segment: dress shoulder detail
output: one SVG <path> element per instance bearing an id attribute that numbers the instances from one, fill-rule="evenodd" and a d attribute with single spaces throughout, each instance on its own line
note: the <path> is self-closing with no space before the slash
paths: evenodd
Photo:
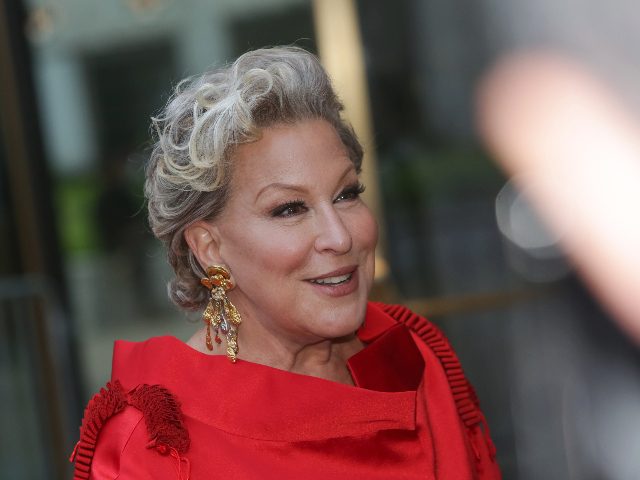
<path id="1" fill-rule="evenodd" d="M 152 385 L 142 384 L 128 393 L 128 404 L 140 410 L 143 414 L 150 440 L 149 448 L 157 448 L 162 454 L 165 448 L 175 449 L 178 454 L 183 454 L 188 450 L 190 441 L 188 432 L 183 423 L 183 416 L 177 399 L 165 388 L 159 385 Z"/>
<path id="2" fill-rule="evenodd" d="M 444 370 L 453 395 L 458 412 L 465 426 L 469 428 L 482 422 L 483 418 L 475 392 L 464 374 L 462 367 L 448 340 L 438 327 L 425 318 L 400 305 L 391 305 L 379 303 L 377 305 L 386 313 L 399 322 L 403 323 L 411 330 L 417 334 L 433 352 L 440 362 Z"/>
<path id="3" fill-rule="evenodd" d="M 178 401 L 172 393 L 160 385 L 152 385 L 142 384 L 129 391 L 125 390 L 119 381 L 115 380 L 106 384 L 89 402 L 85 410 L 80 430 L 80 437 L 69 460 L 75 463 L 74 480 L 90 479 L 91 465 L 101 429 L 110 418 L 124 410 L 129 405 L 141 411 L 146 426 L 149 442 L 145 447 L 155 449 L 160 455 L 170 455 L 177 459 L 179 470 L 183 470 L 183 463 L 189 464 L 187 459 L 181 456 L 188 450 L 190 442 L 188 431 L 184 425 L 182 412 Z"/>
<path id="4" fill-rule="evenodd" d="M 476 459 L 476 469 L 481 478 L 499 479 L 501 476 L 495 460 L 496 454 L 496 449 L 491 437 L 487 422 L 480 408 L 479 401 L 474 389 L 466 377 L 458 358 L 445 335 L 432 322 L 401 305 L 391 305 L 380 303 L 375 303 L 381 310 L 399 322 L 404 324 L 412 331 L 420 337 L 433 352 L 440 362 L 447 378 L 458 413 L 467 430 L 468 437 Z"/>
<path id="5" fill-rule="evenodd" d="M 70 461 L 75 462 L 74 476 L 73 480 L 86 479 L 90 478 L 91 465 L 99 434 L 105 422 L 114 415 L 122 411 L 127 406 L 126 395 L 122 387 L 118 381 L 107 383 L 106 387 L 102 388 L 89 402 L 85 409 L 80 431 L 80 438 L 75 447 L 71 456 Z"/>

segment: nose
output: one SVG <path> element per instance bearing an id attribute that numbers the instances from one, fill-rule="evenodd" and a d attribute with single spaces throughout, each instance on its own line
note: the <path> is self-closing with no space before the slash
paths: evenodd
<path id="1" fill-rule="evenodd" d="M 315 249 L 319 252 L 331 252 L 335 254 L 343 254 L 349 252 L 352 247 L 352 237 L 351 233 L 340 214 L 332 205 L 318 213 L 317 220 L 317 233 L 315 241 Z"/>

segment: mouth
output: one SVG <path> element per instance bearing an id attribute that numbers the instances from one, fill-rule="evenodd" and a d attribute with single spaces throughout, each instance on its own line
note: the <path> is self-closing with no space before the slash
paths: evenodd
<path id="1" fill-rule="evenodd" d="M 308 279 L 309 282 L 314 284 L 326 286 L 337 286 L 345 284 L 349 282 L 352 278 L 358 266 L 350 266 L 340 269 L 336 270 L 312 279 Z"/>
<path id="2" fill-rule="evenodd" d="M 309 281 L 312 283 L 322 285 L 327 285 L 332 286 L 344 284 L 350 280 L 353 274 L 347 274 L 345 275 L 337 276 L 324 278 L 320 279 L 313 279 Z"/>

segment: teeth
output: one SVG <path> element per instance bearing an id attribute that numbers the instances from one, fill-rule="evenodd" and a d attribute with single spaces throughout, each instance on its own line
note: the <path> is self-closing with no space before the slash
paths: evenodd
<path id="1" fill-rule="evenodd" d="M 350 279 L 352 274 L 348 274 L 340 276 L 323 278 L 324 279 L 311 280 L 312 284 L 313 283 L 324 285 L 334 285 L 338 284 L 343 283 Z"/>

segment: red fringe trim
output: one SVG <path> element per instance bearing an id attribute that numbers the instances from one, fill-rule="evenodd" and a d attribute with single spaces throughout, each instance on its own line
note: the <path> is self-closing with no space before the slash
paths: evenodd
<path id="1" fill-rule="evenodd" d="M 189 446 L 190 441 L 188 432 L 184 426 L 182 419 L 182 414 L 178 401 L 167 389 L 159 385 L 150 385 L 144 384 L 137 387 L 130 392 L 128 398 L 128 403 L 140 410 L 143 414 L 150 440 L 149 448 L 159 447 L 163 450 L 162 446 L 174 449 L 180 454 L 185 453 Z"/>
<path id="2" fill-rule="evenodd" d="M 74 480 L 89 480 L 93 457 L 99 434 L 105 422 L 129 405 L 139 409 L 143 415 L 150 441 L 147 448 L 155 448 L 158 453 L 171 456 L 177 459 L 178 478 L 182 478 L 183 470 L 189 476 L 189 460 L 181 456 L 188 450 L 190 441 L 188 432 L 183 423 L 183 416 L 177 399 L 164 387 L 157 385 L 141 385 L 126 393 L 118 380 L 110 383 L 91 399 L 85 410 L 80 432 L 80 438 L 71 456 L 70 461 L 75 461 Z M 185 462 L 186 472 L 181 466 Z"/>

